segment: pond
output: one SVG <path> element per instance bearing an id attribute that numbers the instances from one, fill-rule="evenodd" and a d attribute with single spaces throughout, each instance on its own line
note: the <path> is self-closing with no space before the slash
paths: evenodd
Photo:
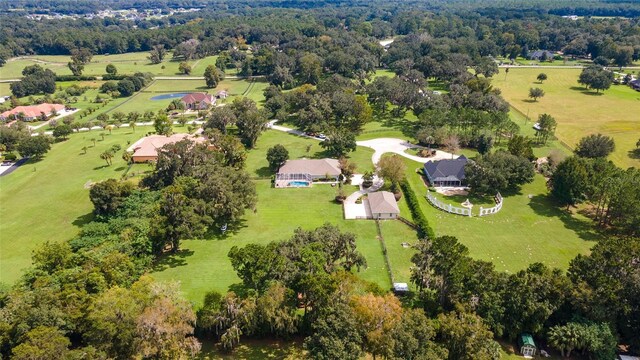
<path id="1" fill-rule="evenodd" d="M 149 99 L 153 101 L 160 100 L 165 100 L 170 99 L 181 98 L 189 93 L 171 93 L 169 94 L 164 94 L 155 96 Z"/>

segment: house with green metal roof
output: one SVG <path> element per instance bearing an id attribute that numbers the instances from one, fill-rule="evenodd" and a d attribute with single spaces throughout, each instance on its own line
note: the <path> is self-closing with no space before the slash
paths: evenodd
<path id="1" fill-rule="evenodd" d="M 536 355 L 537 349 L 535 343 L 531 334 L 526 333 L 522 333 L 519 338 L 520 353 L 526 357 L 532 357 Z"/>

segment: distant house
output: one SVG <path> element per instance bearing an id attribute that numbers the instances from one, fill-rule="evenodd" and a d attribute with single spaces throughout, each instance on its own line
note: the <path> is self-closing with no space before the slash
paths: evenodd
<path id="1" fill-rule="evenodd" d="M 628 82 L 628 85 L 633 89 L 637 91 L 640 91 L 640 79 L 635 79 L 637 80 L 632 80 Z"/>
<path id="2" fill-rule="evenodd" d="M 400 212 L 397 202 L 393 193 L 385 191 L 379 191 L 379 192 L 368 193 L 368 199 L 367 199 L 371 213 L 372 219 L 395 219 L 399 216 Z"/>
<path id="3" fill-rule="evenodd" d="M 555 55 L 554 53 L 546 50 L 538 50 L 531 52 L 527 55 L 530 60 L 539 60 L 537 61 L 544 60 L 553 59 Z"/>
<path id="4" fill-rule="evenodd" d="M 518 340 L 518 344 L 520 348 L 520 352 L 523 356 L 528 357 L 532 357 L 536 355 L 537 349 L 536 345 L 531 335 L 527 333 L 522 333 Z"/>
<path id="5" fill-rule="evenodd" d="M 215 105 L 216 99 L 213 95 L 205 93 L 191 93 L 182 97 L 181 101 L 185 104 L 185 108 L 191 110 L 203 110 Z"/>
<path id="6" fill-rule="evenodd" d="M 285 164 L 281 166 L 276 176 L 275 187 L 303 187 L 310 186 L 313 181 L 321 179 L 329 179 L 338 182 L 341 171 L 338 160 L 326 158 L 324 159 L 302 159 L 288 160 Z"/>
<path id="7" fill-rule="evenodd" d="M 466 157 L 462 155 L 456 159 L 448 159 L 436 161 L 429 161 L 424 164 L 424 171 L 430 184 L 433 186 L 438 187 L 452 186 L 457 187 L 462 186 L 465 176 L 465 172 L 464 168 L 468 161 Z"/>
<path id="8" fill-rule="evenodd" d="M 189 134 L 175 134 L 170 136 L 156 135 L 147 136 L 139 140 L 130 146 L 127 150 L 128 152 L 132 152 L 132 161 L 136 163 L 150 162 L 157 161 L 158 155 L 158 149 L 159 149 L 168 144 L 172 144 L 187 139 L 191 140 L 197 143 L 203 143 L 207 140 L 203 137 L 196 137 Z"/>
<path id="9" fill-rule="evenodd" d="M 216 97 L 219 99 L 226 99 L 228 96 L 228 92 L 225 90 L 221 90 L 216 93 Z"/>
<path id="10" fill-rule="evenodd" d="M 37 119 L 43 115 L 48 117 L 52 115 L 65 109 L 65 106 L 61 104 L 55 104 L 43 103 L 43 104 L 28 106 L 19 106 L 11 110 L 4 112 L 0 114 L 0 120 L 5 120 L 12 117 L 15 118 L 22 116 L 22 119 L 26 121 L 32 121 Z"/>

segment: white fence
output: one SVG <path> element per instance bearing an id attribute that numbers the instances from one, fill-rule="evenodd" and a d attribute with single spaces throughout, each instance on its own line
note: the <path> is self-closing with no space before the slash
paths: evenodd
<path id="1" fill-rule="evenodd" d="M 497 193 L 495 197 L 496 205 L 496 206 L 490 208 L 486 208 L 480 207 L 480 211 L 479 216 L 483 216 L 497 213 L 501 210 L 503 203 L 503 199 L 500 193 Z"/>
<path id="2" fill-rule="evenodd" d="M 472 213 L 470 208 L 456 207 L 450 204 L 445 203 L 436 198 L 431 192 L 428 192 L 426 196 L 430 203 L 437 208 L 450 213 L 454 214 L 467 216 L 471 217 Z M 497 193 L 495 197 L 496 206 L 490 208 L 486 208 L 480 207 L 479 216 L 484 216 L 494 214 L 499 212 L 502 208 L 503 203 L 503 199 L 500 193 Z"/>
<path id="3" fill-rule="evenodd" d="M 429 191 L 426 197 L 434 206 L 440 209 L 450 213 L 455 214 L 467 216 L 472 216 L 471 209 L 467 208 L 459 207 L 455 207 L 451 204 L 447 204 L 439 200 L 433 195 Z"/>

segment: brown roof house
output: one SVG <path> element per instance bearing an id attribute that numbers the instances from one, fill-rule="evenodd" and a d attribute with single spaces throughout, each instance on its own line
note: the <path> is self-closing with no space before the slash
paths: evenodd
<path id="1" fill-rule="evenodd" d="M 400 212 L 397 202 L 393 193 L 385 191 L 379 191 L 368 194 L 367 199 L 372 219 L 395 219 L 399 216 Z"/>
<path id="2" fill-rule="evenodd" d="M 288 160 L 285 164 L 281 166 L 276 176 L 275 187 L 305 187 L 310 186 L 313 181 L 324 179 L 337 182 L 341 173 L 339 161 L 335 159 L 324 158 L 326 159 L 304 159 Z"/>
<path id="3" fill-rule="evenodd" d="M 207 139 L 203 137 L 196 137 L 189 134 L 174 134 L 170 136 L 158 135 L 152 135 L 142 138 L 130 146 L 127 150 L 129 152 L 133 152 L 132 161 L 138 163 L 157 161 L 158 155 L 158 149 L 159 149 L 168 144 L 172 144 L 187 139 L 191 140 L 197 143 L 204 143 Z"/>
<path id="4" fill-rule="evenodd" d="M 216 97 L 213 95 L 205 93 L 191 93 L 182 97 L 181 101 L 185 104 L 186 109 L 193 110 L 204 110 L 216 104 Z"/>

